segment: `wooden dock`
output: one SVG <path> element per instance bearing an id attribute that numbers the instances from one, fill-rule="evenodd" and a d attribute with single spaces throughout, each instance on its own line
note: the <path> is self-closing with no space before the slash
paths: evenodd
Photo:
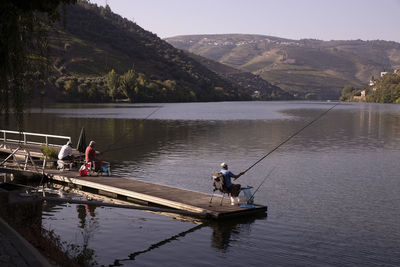
<path id="1" fill-rule="evenodd" d="M 230 201 L 226 196 L 221 205 L 221 195 L 215 195 L 210 206 L 211 194 L 204 193 L 168 186 L 143 181 L 127 178 L 117 177 L 93 176 L 79 177 L 77 171 L 60 171 L 52 169 L 48 169 L 43 173 L 47 178 L 58 182 L 67 183 L 68 185 L 77 187 L 82 190 L 87 190 L 94 193 L 118 199 L 129 201 L 140 204 L 151 205 L 155 205 L 188 212 L 192 215 L 202 218 L 220 219 L 230 217 L 235 217 L 248 216 L 254 214 L 265 213 L 268 207 L 255 204 L 253 208 L 243 208 L 237 205 L 231 205 Z M 5 172 L 18 173 L 22 175 L 33 174 L 41 175 L 35 171 L 18 170 L 2 167 L 0 167 L 0 172 Z"/>
<path id="2" fill-rule="evenodd" d="M 220 219 L 224 218 L 248 216 L 254 214 L 266 213 L 267 206 L 254 204 L 253 207 L 241 207 L 237 205 L 231 205 L 228 196 L 224 198 L 221 205 L 221 195 L 215 194 L 210 206 L 211 194 L 204 193 L 168 186 L 137 180 L 132 178 L 112 177 L 102 176 L 96 177 L 92 176 L 80 177 L 78 171 L 61 171 L 51 168 L 47 168 L 45 163 L 40 169 L 38 166 L 28 166 L 28 159 L 26 156 L 25 163 L 22 169 L 19 163 L 2 162 L 0 165 L 0 172 L 4 172 L 18 174 L 23 176 L 36 175 L 44 176 L 51 180 L 66 184 L 94 193 L 108 196 L 117 199 L 124 200 L 146 205 L 153 205 L 186 212 L 192 216 L 204 218 Z M 25 145 L 9 143 L 4 139 L 0 146 L 0 152 L 11 154 L 18 147 L 22 148 L 17 152 L 23 155 L 29 153 L 30 157 L 44 157 L 41 153 L 41 145 L 33 144 L 25 144 Z M 212 189 L 212 184 L 210 178 L 210 192 Z M 32 165 L 36 164 L 31 159 Z"/>

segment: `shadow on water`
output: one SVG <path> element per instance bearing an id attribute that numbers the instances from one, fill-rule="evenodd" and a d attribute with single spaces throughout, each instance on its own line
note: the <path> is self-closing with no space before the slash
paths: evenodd
<path id="1" fill-rule="evenodd" d="M 134 252 L 129 254 L 128 258 L 124 259 L 115 259 L 113 264 L 109 266 L 122 266 L 122 263 L 128 261 L 133 261 L 140 255 L 145 254 L 177 240 L 197 231 L 204 228 L 209 227 L 213 230 L 211 237 L 211 247 L 215 248 L 224 253 L 228 247 L 231 240 L 231 234 L 233 233 L 240 234 L 240 230 L 243 225 L 249 227 L 258 219 L 266 219 L 268 215 L 264 214 L 261 214 L 252 216 L 248 217 L 238 218 L 225 219 L 221 221 L 205 221 L 201 224 L 197 225 L 194 227 L 151 245 L 147 249 Z"/>

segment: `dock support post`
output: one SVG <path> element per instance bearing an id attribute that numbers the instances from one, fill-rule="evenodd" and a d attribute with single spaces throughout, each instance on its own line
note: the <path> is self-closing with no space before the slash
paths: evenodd
<path id="1" fill-rule="evenodd" d="M 28 155 L 25 155 L 25 159 L 24 170 L 26 170 L 28 162 Z"/>

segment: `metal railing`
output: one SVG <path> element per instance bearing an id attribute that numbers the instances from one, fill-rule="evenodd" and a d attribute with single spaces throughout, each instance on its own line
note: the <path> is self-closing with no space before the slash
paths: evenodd
<path id="1" fill-rule="evenodd" d="M 23 132 L 4 130 L 0 130 L 0 141 L 12 143 L 22 143 L 25 145 L 29 144 L 38 145 L 42 145 L 60 147 L 68 141 L 71 141 L 71 137 L 67 136 L 52 135 L 46 134 Z M 55 144 L 49 143 L 49 139 L 60 139 L 64 140 L 63 144 Z M 41 142 L 29 140 L 29 137 L 34 137 L 32 136 L 39 137 L 38 139 L 44 138 L 43 142 Z M 18 135 L 18 139 L 11 139 L 16 137 L 15 135 Z M 10 135 L 13 135 L 14 137 L 10 138 Z"/>

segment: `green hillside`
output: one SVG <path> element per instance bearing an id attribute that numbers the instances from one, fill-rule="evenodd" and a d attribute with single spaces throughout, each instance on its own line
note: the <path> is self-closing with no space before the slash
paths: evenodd
<path id="1" fill-rule="evenodd" d="M 75 5 L 66 7 L 65 17 L 57 26 L 49 29 L 50 49 L 54 65 L 51 80 L 47 87 L 46 95 L 52 98 L 56 98 L 60 101 L 88 101 L 101 102 L 127 99 L 134 102 L 150 102 L 209 101 L 232 100 L 250 100 L 255 89 L 244 85 L 210 69 L 190 56 L 132 22 L 112 12 L 109 7 L 99 7 L 84 1 L 80 1 Z M 107 76 L 112 69 L 119 78 L 115 87 L 117 92 L 111 92 Z M 278 99 L 280 94 L 274 94 L 274 99 Z"/>
<path id="2" fill-rule="evenodd" d="M 296 92 L 299 96 L 322 99 L 338 99 L 342 89 L 345 85 L 360 86 L 368 82 L 371 76 L 378 76 L 381 71 L 394 69 L 400 67 L 400 44 L 395 42 L 379 41 L 363 41 L 359 40 L 349 41 L 325 41 L 304 39 L 300 40 L 292 40 L 268 36 L 254 35 L 230 34 L 226 35 L 202 35 L 180 36 L 165 39 L 171 44 L 178 48 L 185 49 L 191 52 L 243 70 L 252 72 L 288 91 Z"/>
<path id="3" fill-rule="evenodd" d="M 218 63 L 217 61 L 211 60 L 201 56 L 190 53 L 187 54 L 205 66 L 209 69 L 217 73 L 221 76 L 230 81 L 252 92 L 252 98 L 258 100 L 287 100 L 294 99 L 293 95 L 283 90 L 277 86 L 273 85 L 262 78 L 258 75 L 252 74 L 251 72 L 239 70 L 224 64 Z"/>

